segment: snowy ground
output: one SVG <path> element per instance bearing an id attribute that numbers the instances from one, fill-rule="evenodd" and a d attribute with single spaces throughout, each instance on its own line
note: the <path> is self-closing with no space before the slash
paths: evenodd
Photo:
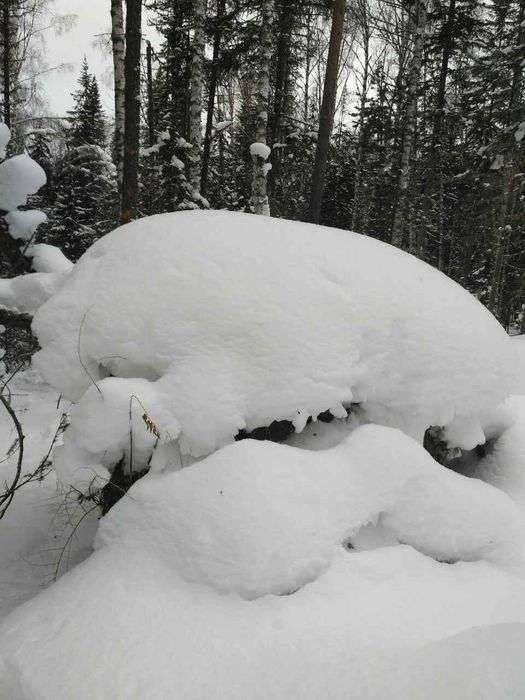
<path id="1" fill-rule="evenodd" d="M 79 506 L 66 497 L 58 485 L 53 471 L 44 481 L 29 483 L 20 489 L 0 525 L 0 614 L 2 618 L 18 605 L 34 595 L 87 554 L 95 528 L 86 518 L 70 539 L 70 535 L 82 513 Z M 21 422 L 25 436 L 24 473 L 33 470 L 47 453 L 64 412 L 70 405 L 62 400 L 57 407 L 59 394 L 41 381 L 36 372 L 30 370 L 17 374 L 10 384 L 13 405 Z M 0 419 L 0 443 L 4 455 L 16 438 L 16 429 L 4 411 Z M 10 458 L 0 462 L 0 479 L 10 481 L 18 457 L 15 451 Z"/>
<path id="2" fill-rule="evenodd" d="M 20 490 L 1 528 L 0 697 L 2 700 L 489 700 L 525 699 L 525 372 L 523 339 L 510 340 L 486 309 L 443 275 L 397 249 L 348 232 L 225 212 L 176 213 L 142 220 L 108 234 L 71 269 L 36 273 L 53 279 L 50 299 L 37 310 L 33 327 L 43 348 L 34 358 L 48 382 L 76 402 L 69 427 L 53 458 L 60 487 L 52 471 L 44 481 Z M 70 408 L 31 370 L 19 375 L 9 385 L 27 437 L 26 472 L 46 455 L 64 410 Z M 72 498 L 70 488 L 100 488 L 119 464 L 131 472 L 151 466 L 105 517 L 98 521 L 91 501 Z M 445 426 L 440 439 L 446 450 L 463 449 L 453 471 L 437 463 L 421 445 L 427 426 Z M 287 421 L 296 432 L 285 445 L 252 440 L 233 442 L 238 432 Z M 11 297 L 40 305 L 49 295 L 29 275 L 3 285 L 6 304 Z M 2 416 L 0 437 L 7 453 L 16 435 L 7 415 Z M 17 452 L 13 452 L 0 466 L 5 479 L 13 472 Z M 329 411 L 333 422 L 318 422 Z"/>
<path id="3" fill-rule="evenodd" d="M 352 551 L 340 547 L 328 565 L 314 558 L 311 582 L 295 575 L 316 545 L 300 548 L 316 533 L 315 523 L 324 520 L 323 533 L 335 519 L 338 504 L 330 485 L 331 458 L 325 458 L 325 499 L 298 493 L 302 482 L 295 473 L 290 483 L 278 481 L 279 469 L 286 470 L 291 460 L 280 461 L 292 448 L 269 445 L 275 471 L 256 481 L 258 498 L 249 501 L 251 468 L 240 482 L 228 449 L 252 457 L 245 462 L 257 471 L 257 450 L 267 459 L 265 443 L 244 442 L 217 453 L 227 476 L 190 470 L 151 477 L 138 484 L 106 520 L 94 555 L 5 620 L 0 647 L 5 655 L 0 696 L 6 700 L 28 698 L 236 698 L 369 698 L 504 699 L 525 697 L 525 576 L 521 555 L 478 555 L 475 562 L 442 563 L 406 544 L 401 544 L 379 528 L 364 528 Z M 1 609 L 3 616 L 51 581 L 60 555 L 79 512 L 68 514 L 52 474 L 43 482 L 22 489 L 1 529 Z M 31 371 L 20 374 L 11 385 L 27 437 L 28 464 L 38 460 L 47 450 L 65 406 L 56 407 L 58 396 Z M 278 595 L 263 595 L 264 590 L 233 593 L 223 577 L 239 554 L 243 570 L 232 577 L 237 583 L 256 571 L 255 585 L 272 588 L 271 572 L 290 589 Z M 77 530 L 78 542 L 67 567 L 87 556 L 96 524 L 94 519 Z M 225 529 L 219 510 L 206 511 L 210 494 L 218 484 L 233 519 Z M 200 559 L 209 578 L 220 577 L 210 585 L 192 582 L 203 578 L 200 572 L 179 573 Z M 330 426 L 319 424 L 314 430 L 323 432 L 323 449 L 342 438 L 341 431 L 334 439 Z M 500 491 L 487 493 L 486 519 L 493 521 Z M 266 489 L 275 509 L 272 520 L 259 511 Z M 2 444 L 10 444 L 14 436 L 8 422 L 1 421 Z M 201 477 L 203 513 L 199 521 L 195 483 Z M 422 518 L 435 501 L 422 491 Z M 453 506 L 447 502 L 449 528 L 457 528 Z M 477 537 L 467 519 L 458 534 Z M 517 474 L 512 483 L 521 504 L 522 482 Z M 223 536 L 238 538 L 233 548 L 226 547 Z M 525 424 L 512 429 L 525 439 Z M 218 542 L 217 560 L 207 558 Z M 185 486 L 178 475 L 187 473 L 191 481 Z M 172 548 L 174 543 L 186 543 L 181 551 Z M 308 434 L 297 441 L 308 447 Z M 524 442 L 511 459 L 519 459 Z"/>

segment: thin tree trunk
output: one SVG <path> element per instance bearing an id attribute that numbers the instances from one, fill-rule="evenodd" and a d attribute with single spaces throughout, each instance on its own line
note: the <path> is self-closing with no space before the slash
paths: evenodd
<path id="1" fill-rule="evenodd" d="M 393 245 L 400 247 L 403 245 L 405 216 L 410 178 L 410 162 L 416 126 L 416 117 L 419 81 L 421 70 L 427 15 L 427 0 L 418 0 L 416 8 L 417 14 L 414 29 L 414 45 L 413 54 L 408 76 L 407 95 L 407 106 L 404 131 L 401 150 L 401 161 L 398 188 L 398 198 L 394 216 L 391 241 Z"/>
<path id="2" fill-rule="evenodd" d="M 9 0 L 4 0 L 3 4 L 2 19 L 3 51 L 3 95 L 4 99 L 3 108 L 3 119 L 5 124 L 9 127 L 11 126 L 11 35 L 11 28 L 10 5 Z"/>
<path id="3" fill-rule="evenodd" d="M 303 113 L 305 128 L 306 128 L 309 118 L 309 98 L 310 84 L 311 60 L 311 20 L 312 14 L 311 9 L 309 6 L 307 11 L 306 28 L 305 67 L 304 103 L 303 108 Z"/>
<path id="4" fill-rule="evenodd" d="M 201 176 L 201 193 L 204 197 L 207 191 L 213 122 L 215 99 L 218 81 L 220 67 L 219 62 L 222 34 L 222 30 L 221 23 L 225 13 L 225 0 L 218 0 L 213 39 L 213 50 L 208 97 L 206 125 L 203 146 Z"/>
<path id="5" fill-rule="evenodd" d="M 273 22 L 274 0 L 264 0 L 262 9 L 261 42 L 261 59 L 259 67 L 259 76 L 256 95 L 257 115 L 255 144 L 251 145 L 251 151 L 253 166 L 252 189 L 250 203 L 250 209 L 253 213 L 270 216 L 270 209 L 267 191 L 267 158 L 269 154 L 264 147 L 267 145 L 268 106 L 270 89 L 270 68 L 273 44 L 271 27 Z M 257 148 L 256 144 L 262 144 L 263 148 Z"/>
<path id="6" fill-rule="evenodd" d="M 142 0 L 126 0 L 126 32 L 125 39 L 126 43 L 125 60 L 125 86 L 124 154 L 121 211 L 120 217 L 121 223 L 127 223 L 137 215 L 138 195 L 138 176 L 140 121 L 140 76 Z"/>
<path id="7" fill-rule="evenodd" d="M 147 75 L 147 94 L 148 98 L 147 111 L 148 140 L 149 146 L 153 146 L 155 142 L 154 125 L 154 108 L 153 85 L 152 60 L 152 51 L 151 42 L 147 41 L 146 51 Z"/>
<path id="8" fill-rule="evenodd" d="M 203 67 L 205 44 L 205 35 L 204 28 L 206 8 L 206 0 L 194 0 L 193 7 L 194 31 L 190 72 L 189 134 L 189 140 L 192 145 L 192 149 L 188 161 L 188 179 L 193 189 L 198 193 L 200 192 L 201 158 L 202 132 L 201 120 L 203 85 L 204 80 Z"/>
<path id="9" fill-rule="evenodd" d="M 370 34 L 368 30 L 366 15 L 363 19 L 363 37 L 364 41 L 363 54 L 363 75 L 361 87 L 361 92 L 359 112 L 358 141 L 354 186 L 354 192 L 351 228 L 355 231 L 359 230 L 361 214 L 361 201 L 362 175 L 365 145 L 364 115 L 365 115 L 367 93 L 368 91 Z M 366 6 L 363 11 L 366 12 Z"/>
<path id="10" fill-rule="evenodd" d="M 125 42 L 122 0 L 111 0 L 111 16 L 112 30 L 111 34 L 114 76 L 114 95 L 115 125 L 114 129 L 115 145 L 115 163 L 117 171 L 117 180 L 120 193 L 122 188 L 124 149 L 125 76 L 124 71 Z"/>
<path id="11" fill-rule="evenodd" d="M 333 127 L 336 100 L 339 63 L 344 27 L 346 4 L 346 0 L 334 0 L 328 56 L 324 81 L 323 94 L 319 122 L 319 129 L 316 149 L 314 169 L 312 179 L 310 201 L 307 216 L 308 221 L 319 224 L 323 196 L 326 170 L 330 140 Z"/>

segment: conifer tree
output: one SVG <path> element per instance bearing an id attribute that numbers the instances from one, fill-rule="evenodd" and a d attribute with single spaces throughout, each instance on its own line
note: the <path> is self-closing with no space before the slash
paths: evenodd
<path id="1" fill-rule="evenodd" d="M 79 79 L 79 88 L 73 93 L 74 107 L 70 112 L 71 124 L 66 136 L 66 151 L 57 164 L 54 185 L 55 200 L 47 222 L 39 230 L 39 240 L 56 245 L 72 260 L 76 261 L 95 240 L 112 228 L 116 220 L 117 204 L 116 171 L 108 154 L 104 149 L 106 143 L 104 118 L 96 78 L 90 74 L 87 62 L 84 58 Z"/>

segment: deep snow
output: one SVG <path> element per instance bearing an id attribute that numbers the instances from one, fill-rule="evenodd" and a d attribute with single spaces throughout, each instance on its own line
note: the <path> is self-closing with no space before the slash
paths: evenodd
<path id="1" fill-rule="evenodd" d="M 38 311 L 33 324 L 42 348 L 34 360 L 45 379 L 67 396 L 79 402 L 73 414 L 63 478 L 75 480 L 78 468 L 99 471 L 112 466 L 129 444 L 129 416 L 132 412 L 134 449 L 146 453 L 154 443 L 141 418 L 145 413 L 157 427 L 161 443 L 176 441 L 181 453 L 201 457 L 232 441 L 237 432 L 287 418 L 300 433 L 310 417 L 329 410 L 338 418 L 346 417 L 346 409 L 357 404 L 363 420 L 396 427 L 420 440 L 429 425 L 445 425 L 450 442 L 468 450 L 484 440 L 479 416 L 505 399 L 511 379 L 512 347 L 506 334 L 488 311 L 458 285 L 419 260 L 386 244 L 346 231 L 237 213 L 194 211 L 149 217 L 120 228 L 97 242 L 58 284 L 58 289 Z"/>
<path id="2" fill-rule="evenodd" d="M 63 484 L 52 476 L 22 491 L 2 524 L 6 613 L 52 578 L 50 567 L 66 544 L 72 565 L 89 554 L 96 523 L 94 512 L 73 530 L 91 504 L 64 499 L 64 488 L 110 479 L 109 468 L 124 455 L 129 469 L 151 462 L 151 473 L 137 482 L 99 523 L 94 553 L 35 598 L 16 608 L 0 626 L 0 698 L 10 700 L 156 698 L 252 700 L 319 699 L 502 700 L 525 697 L 524 398 L 507 394 L 522 392 L 522 341 L 509 340 L 488 312 L 450 280 L 406 254 L 355 234 L 237 214 L 193 212 L 152 218 L 121 228 L 95 245 L 73 269 L 52 251 L 41 250 L 45 271 L 23 278 L 48 280 L 49 299 L 34 321 L 43 349 L 37 362 L 56 392 L 40 382 L 33 371 L 16 377 L 11 391 L 30 410 L 24 420 L 30 465 L 44 452 L 61 411 L 55 404 L 58 390 L 80 401 L 71 410 L 72 423 L 53 459 Z M 447 440 L 468 450 L 487 438 L 485 458 L 469 452 L 457 466 L 487 483 L 438 466 L 419 443 L 425 426 L 447 425 Z M 284 417 L 292 420 L 297 431 L 286 446 L 248 440 L 225 446 L 240 428 L 250 429 Z M 13 302 L 23 306 L 32 282 L 14 282 Z M 337 419 L 328 424 L 307 419 L 329 408 Z M 11 444 L 13 427 L 0 425 L 4 442 Z M 212 455 L 192 465 L 188 452 Z M 36 309 L 44 300 L 34 291 L 28 305 Z M 9 476 L 15 454 L 0 467 Z M 47 566 L 30 569 L 38 555 Z"/>

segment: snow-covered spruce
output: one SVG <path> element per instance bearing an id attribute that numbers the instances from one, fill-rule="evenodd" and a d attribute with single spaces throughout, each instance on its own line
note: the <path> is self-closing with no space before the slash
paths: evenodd
<path id="1" fill-rule="evenodd" d="M 290 420 L 299 433 L 310 418 L 328 410 L 341 419 L 350 405 L 358 403 L 362 420 L 396 427 L 420 441 L 429 425 L 445 426 L 463 448 L 473 448 L 483 437 L 478 416 L 501 402 L 508 393 L 512 349 L 507 335 L 488 311 L 459 286 L 421 261 L 388 245 L 354 233 L 300 223 L 227 212 L 192 212 L 158 215 L 119 228 L 93 245 L 68 275 L 57 293 L 38 311 L 33 324 L 42 349 L 33 360 L 47 381 L 77 403 L 59 463 L 68 467 L 62 477 L 68 481 L 79 467 L 100 475 L 133 449 L 133 468 L 143 469 L 156 442 L 176 446 L 175 454 L 205 455 L 232 441 L 240 430 L 249 431 L 277 420 Z"/>

